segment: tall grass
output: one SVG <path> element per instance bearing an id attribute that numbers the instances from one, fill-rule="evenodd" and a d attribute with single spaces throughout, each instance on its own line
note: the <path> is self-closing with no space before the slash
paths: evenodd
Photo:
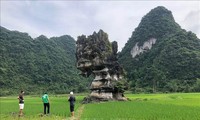
<path id="1" fill-rule="evenodd" d="M 133 101 L 121 102 L 117 102 L 99 103 L 89 104 L 85 106 L 85 109 L 81 118 L 84 120 L 200 120 L 200 94 L 193 94 L 189 93 L 191 94 L 146 94 L 126 95 Z"/>
<path id="2" fill-rule="evenodd" d="M 200 120 L 200 93 L 176 93 L 174 94 L 127 94 L 126 96 L 131 99 L 131 101 L 121 102 L 114 101 L 108 102 L 97 103 L 87 104 L 83 107 L 79 107 L 83 105 L 80 102 L 84 96 L 76 96 L 77 100 L 75 108 L 75 119 L 86 120 Z M 49 95 L 50 97 L 50 103 L 51 111 L 49 116 L 42 116 L 43 110 L 43 104 L 40 97 L 36 96 L 25 96 L 25 106 L 24 111 L 25 115 L 20 119 L 31 120 L 61 120 L 70 119 L 69 104 L 67 100 L 68 95 L 56 96 Z M 18 101 L 16 97 L 2 97 L 0 100 L 0 120 L 9 120 L 18 119 Z M 81 110 L 82 114 L 79 113 Z"/>

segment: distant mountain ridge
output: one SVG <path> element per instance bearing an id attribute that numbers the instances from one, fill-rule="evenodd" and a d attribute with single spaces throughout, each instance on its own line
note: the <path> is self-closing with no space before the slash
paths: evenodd
<path id="1" fill-rule="evenodd" d="M 73 90 L 75 92 L 82 92 L 87 90 L 89 85 L 89 81 L 82 77 L 78 75 L 78 72 L 76 68 L 75 49 L 75 41 L 71 36 L 66 35 L 59 37 L 53 37 L 49 39 L 43 35 L 33 39 L 26 33 L 22 33 L 17 31 L 12 31 L 5 29 L 7 28 L 0 27 L 1 32 L 0 35 L 0 80 L 0 95 L 4 95 L 15 94 L 19 92 L 22 89 L 26 91 L 26 94 L 33 94 L 46 92 L 53 93 L 67 93 Z"/>
<path id="2" fill-rule="evenodd" d="M 140 23 L 137 28 L 133 32 L 131 37 L 128 41 L 125 46 L 122 50 L 119 56 L 120 63 L 121 63 L 127 72 L 127 76 L 130 81 L 132 89 L 135 92 L 188 92 L 199 91 L 200 79 L 200 39 L 197 38 L 195 34 L 191 32 L 187 32 L 178 25 L 175 21 L 171 12 L 164 7 L 158 6 L 150 11 L 150 12 L 143 17 Z"/>

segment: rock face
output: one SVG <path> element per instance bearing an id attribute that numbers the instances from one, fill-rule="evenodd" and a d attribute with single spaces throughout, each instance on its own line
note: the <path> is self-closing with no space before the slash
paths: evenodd
<path id="1" fill-rule="evenodd" d="M 77 45 L 76 49 L 77 69 L 78 69 L 82 72 L 81 75 L 85 77 L 89 77 L 92 73 L 95 77 L 90 86 L 91 93 L 85 100 L 86 102 L 95 101 L 119 100 L 126 100 L 123 96 L 123 90 L 118 85 L 120 84 L 118 84 L 123 78 L 123 70 L 121 66 L 120 66 L 118 62 L 117 55 L 118 47 L 117 42 L 113 41 L 115 42 L 110 43 L 108 39 L 108 35 L 104 32 L 101 29 L 98 33 L 94 32 L 93 35 L 91 35 L 87 37 L 85 35 L 79 36 L 77 41 L 76 44 Z"/>
<path id="2" fill-rule="evenodd" d="M 154 43 L 155 44 L 156 43 L 156 39 L 154 38 L 149 39 L 148 41 L 144 42 L 144 43 L 141 47 L 140 45 L 139 47 L 137 42 L 133 48 L 132 47 L 131 53 L 133 59 L 135 56 L 140 54 L 146 51 L 151 49 Z"/>

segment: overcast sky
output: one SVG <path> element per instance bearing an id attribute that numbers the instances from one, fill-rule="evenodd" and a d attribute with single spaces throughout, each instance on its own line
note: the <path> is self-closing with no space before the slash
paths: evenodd
<path id="1" fill-rule="evenodd" d="M 184 29 L 191 31 L 197 34 L 198 38 L 200 38 L 200 1 L 146 1 L 105 1 L 70 1 L 58 0 L 60 1 L 52 0 L 41 0 L 23 1 L 11 0 L 7 1 L 5 0 L 1 0 L 0 7 L 1 11 L 1 26 L 11 30 L 15 30 L 23 32 L 27 32 L 31 37 L 35 38 L 42 34 L 49 38 L 54 36 L 69 35 L 73 37 L 76 41 L 77 37 L 78 36 L 83 34 L 87 35 L 91 35 L 95 31 L 99 31 L 101 28 L 104 32 L 108 33 L 110 41 L 118 41 L 119 51 L 122 49 L 134 30 L 140 22 L 143 16 L 147 14 L 150 10 L 158 6 L 163 6 L 172 12 L 176 22 Z"/>

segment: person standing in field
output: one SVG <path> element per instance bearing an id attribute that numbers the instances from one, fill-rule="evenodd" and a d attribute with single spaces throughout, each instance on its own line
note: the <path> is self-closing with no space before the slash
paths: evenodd
<path id="1" fill-rule="evenodd" d="M 24 102 L 24 96 L 23 98 L 24 94 L 24 91 L 21 91 L 18 97 L 19 103 L 19 117 L 22 116 L 23 116 Z"/>
<path id="2" fill-rule="evenodd" d="M 70 98 L 69 96 L 68 100 L 70 103 L 70 108 L 71 116 L 73 117 L 74 116 L 74 112 L 75 102 L 76 100 L 73 94 L 73 92 L 70 92 Z"/>
<path id="3" fill-rule="evenodd" d="M 45 113 L 49 114 L 50 112 L 50 103 L 49 98 L 47 93 L 44 93 L 44 96 L 43 94 L 42 99 L 44 107 L 44 114 L 47 114 Z M 47 107 L 47 112 L 46 110 Z"/>

